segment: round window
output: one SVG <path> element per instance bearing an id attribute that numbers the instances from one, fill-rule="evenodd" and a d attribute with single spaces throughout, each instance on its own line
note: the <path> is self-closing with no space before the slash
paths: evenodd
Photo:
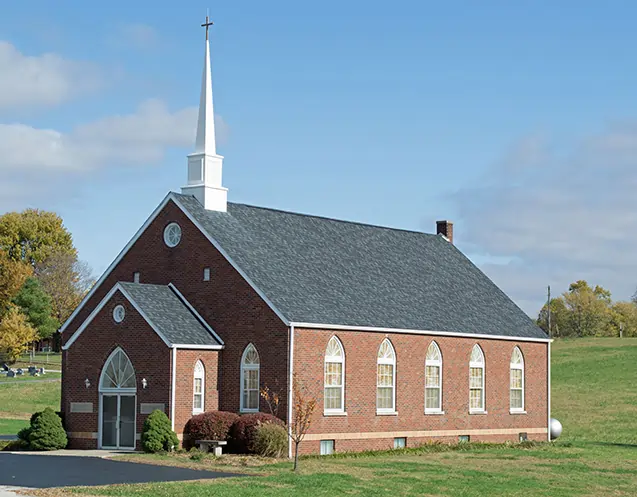
<path id="1" fill-rule="evenodd" d="M 113 310 L 113 318 L 117 323 L 121 323 L 124 319 L 125 315 L 125 309 L 123 305 L 117 305 Z"/>
<path id="2" fill-rule="evenodd" d="M 180 226 L 176 223 L 171 223 L 164 229 L 164 241 L 168 247 L 173 247 L 177 246 L 180 242 L 182 233 Z"/>

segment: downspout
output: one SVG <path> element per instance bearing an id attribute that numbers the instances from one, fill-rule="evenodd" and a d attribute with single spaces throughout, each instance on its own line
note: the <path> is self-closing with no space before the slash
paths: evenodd
<path id="1" fill-rule="evenodd" d="M 289 444 L 288 456 L 291 460 L 293 453 L 291 431 L 291 427 L 293 411 L 293 378 L 294 370 L 293 372 L 294 334 L 294 325 L 290 323 L 289 332 L 289 352 L 288 356 L 289 366 L 288 398 L 288 426 Z"/>
<path id="2" fill-rule="evenodd" d="M 176 397 L 176 365 L 177 349 L 174 345 L 172 348 L 172 382 L 171 390 L 172 388 L 171 397 L 171 428 L 173 432 L 175 429 L 175 419 Z"/>

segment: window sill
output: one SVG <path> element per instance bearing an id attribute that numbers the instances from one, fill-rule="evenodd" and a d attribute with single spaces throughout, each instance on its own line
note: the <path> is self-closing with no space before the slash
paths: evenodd
<path id="1" fill-rule="evenodd" d="M 376 414 L 378 416 L 397 416 L 399 412 L 395 411 L 378 411 L 377 409 Z"/>
<path id="2" fill-rule="evenodd" d="M 347 412 L 343 411 L 334 411 L 332 412 L 326 411 L 322 414 L 325 416 L 329 417 L 347 416 Z"/>
<path id="3" fill-rule="evenodd" d="M 255 413 L 261 412 L 257 409 L 240 409 L 240 413 L 242 414 Z"/>
<path id="4" fill-rule="evenodd" d="M 425 415 L 444 415 L 445 413 L 446 412 L 439 410 L 435 410 L 437 411 L 425 411 Z"/>
<path id="5" fill-rule="evenodd" d="M 195 415 L 201 414 L 205 411 L 201 410 L 193 410 L 192 413 L 193 417 Z"/>
<path id="6" fill-rule="evenodd" d="M 469 411 L 469 414 L 472 415 L 486 415 L 487 413 L 487 411 L 485 410 L 481 410 L 477 411 Z"/>
<path id="7" fill-rule="evenodd" d="M 523 410 L 510 410 L 510 414 L 513 415 L 523 415 L 527 414 L 527 411 Z"/>

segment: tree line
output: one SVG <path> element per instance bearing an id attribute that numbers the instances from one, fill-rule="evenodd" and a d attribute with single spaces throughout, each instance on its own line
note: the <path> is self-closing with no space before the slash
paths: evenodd
<path id="1" fill-rule="evenodd" d="M 549 332 L 549 305 L 550 307 L 550 337 L 584 337 L 588 336 L 607 337 L 637 337 L 637 292 L 630 301 L 612 301 L 611 292 L 598 285 L 592 287 L 584 280 L 579 280 L 571 284 L 568 290 L 545 304 L 540 311 L 536 322 L 544 331 Z"/>
<path id="2" fill-rule="evenodd" d="M 21 212 L 11 212 L 0 216 L 0 360 L 12 362 L 29 349 L 30 345 L 40 340 L 52 339 L 54 348 L 59 348 L 59 328 L 70 315 L 94 283 L 91 269 L 85 262 L 80 261 L 70 233 L 56 213 L 35 209 L 27 209 Z"/>

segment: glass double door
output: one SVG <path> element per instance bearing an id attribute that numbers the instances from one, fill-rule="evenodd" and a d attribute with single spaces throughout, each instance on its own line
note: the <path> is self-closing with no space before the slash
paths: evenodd
<path id="1" fill-rule="evenodd" d="M 101 448 L 128 449 L 135 449 L 136 435 L 136 396 L 123 394 L 102 394 L 102 411 L 101 444 Z"/>

